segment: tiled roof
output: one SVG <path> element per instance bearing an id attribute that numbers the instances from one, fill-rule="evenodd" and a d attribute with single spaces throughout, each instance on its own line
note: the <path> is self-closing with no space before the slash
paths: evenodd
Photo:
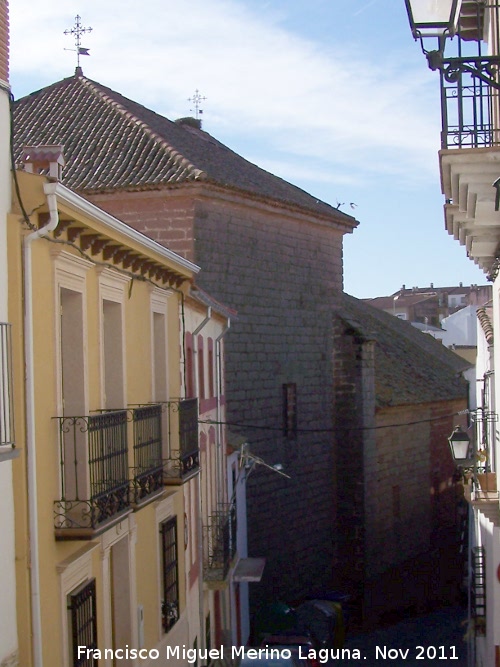
<path id="1" fill-rule="evenodd" d="M 173 122 L 108 88 L 88 79 L 77 69 L 75 75 L 47 87 L 14 102 L 14 136 L 16 160 L 20 160 L 23 146 L 63 144 L 66 163 L 63 179 L 66 186 L 81 192 L 92 194 L 121 189 L 147 189 L 180 185 L 196 181 L 201 181 L 232 189 L 290 207 L 298 207 L 316 215 L 328 218 L 350 229 L 358 224 L 354 218 L 319 200 L 297 187 L 251 163 L 232 151 L 206 132 L 189 124 Z"/>
<path id="2" fill-rule="evenodd" d="M 429 300 L 436 299 L 437 295 L 435 294 L 412 294 L 401 296 L 396 295 L 394 296 L 383 296 L 363 299 L 363 301 L 371 305 L 380 309 L 387 310 L 396 308 L 409 307 Z"/>
<path id="3" fill-rule="evenodd" d="M 375 340 L 376 405 L 382 407 L 442 401 L 466 397 L 467 382 L 459 375 L 463 371 L 470 368 L 470 364 L 429 335 L 421 332 L 410 324 L 349 295 L 344 294 L 341 308 L 339 312 L 340 317 L 368 340 Z"/>

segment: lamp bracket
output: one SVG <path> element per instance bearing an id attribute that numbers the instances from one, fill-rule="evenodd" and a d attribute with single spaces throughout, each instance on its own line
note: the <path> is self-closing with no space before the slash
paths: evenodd
<path id="1" fill-rule="evenodd" d="M 471 422 L 481 422 L 496 423 L 498 420 L 498 416 L 496 412 L 487 410 L 483 408 L 478 408 L 474 410 L 466 410 L 470 417 Z"/>
<path id="2" fill-rule="evenodd" d="M 500 84 L 498 77 L 500 62 L 500 57 L 496 56 L 478 56 L 480 57 L 462 58 L 442 58 L 440 64 L 435 68 L 441 70 L 445 80 L 450 83 L 456 83 L 460 78 L 463 73 L 469 74 L 475 78 L 480 80 L 493 89 L 500 90 Z"/>

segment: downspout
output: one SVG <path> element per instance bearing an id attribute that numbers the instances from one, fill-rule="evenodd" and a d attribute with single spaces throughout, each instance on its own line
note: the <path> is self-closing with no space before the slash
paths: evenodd
<path id="1" fill-rule="evenodd" d="M 38 524 L 36 460 L 35 403 L 34 365 L 33 302 L 32 277 L 32 257 L 31 248 L 34 241 L 44 237 L 56 228 L 59 222 L 56 194 L 57 183 L 45 183 L 44 192 L 47 198 L 50 216 L 48 224 L 27 235 L 24 239 L 23 248 L 24 270 L 24 295 L 25 299 L 24 314 L 24 340 L 25 362 L 26 402 L 26 448 L 28 495 L 30 559 L 31 608 L 33 667 L 43 667 L 40 585 L 38 530 Z"/>
<path id="2" fill-rule="evenodd" d="M 223 426 L 221 423 L 221 404 L 222 382 L 222 365 L 221 342 L 223 338 L 230 328 L 231 321 L 228 317 L 226 326 L 221 333 L 215 340 L 216 354 L 216 411 L 217 431 L 216 454 L 216 475 L 217 495 L 218 503 L 222 504 L 225 495 L 222 491 L 222 482 L 224 478 L 223 469 L 223 464 L 224 458 L 222 454 L 222 436 Z"/>
<path id="3" fill-rule="evenodd" d="M 203 590 L 204 582 L 203 571 L 204 567 L 203 562 L 203 526 L 201 476 L 203 472 L 200 466 L 200 471 L 197 477 L 198 497 L 198 547 L 199 569 L 199 614 L 200 636 L 200 647 L 203 651 L 206 647 L 204 609 L 204 599 Z M 209 305 L 205 318 L 193 332 L 194 371 L 195 385 L 195 391 L 199 401 L 199 388 L 198 347 L 197 336 L 208 323 L 210 321 L 212 313 L 212 309 Z"/>
<path id="4" fill-rule="evenodd" d="M 217 501 L 220 505 L 226 496 L 226 489 L 222 488 L 223 481 L 225 478 L 223 468 L 225 458 L 222 451 L 222 435 L 221 412 L 222 372 L 222 366 L 221 343 L 222 339 L 230 328 L 230 320 L 228 317 L 227 324 L 223 330 L 215 340 L 216 358 L 216 429 L 216 479 Z M 229 585 L 229 605 L 230 625 L 232 622 L 233 588 L 231 584 L 232 580 L 232 574 L 228 574 L 231 578 Z M 231 536 L 233 540 L 236 536 Z M 230 514 L 228 519 L 230 522 Z"/>

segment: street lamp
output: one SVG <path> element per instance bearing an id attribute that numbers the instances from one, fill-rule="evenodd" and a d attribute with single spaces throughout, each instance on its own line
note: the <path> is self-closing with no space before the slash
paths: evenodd
<path id="1" fill-rule="evenodd" d="M 444 37 L 448 36 L 453 37 L 457 31 L 458 21 L 462 0 L 405 0 L 409 20 L 412 33 L 415 39 L 426 37 Z"/>
<path id="2" fill-rule="evenodd" d="M 455 83 L 459 81 L 462 74 L 466 73 L 480 80 L 494 90 L 500 90 L 500 84 L 498 80 L 498 67 L 500 63 L 500 57 L 494 56 L 445 57 L 444 54 L 447 37 L 451 39 L 460 32 L 459 27 L 459 22 L 462 0 L 405 0 L 406 8 L 412 34 L 415 40 L 420 40 L 422 51 L 426 57 L 431 70 L 440 70 L 447 83 Z M 437 49 L 427 49 L 423 41 L 429 38 L 437 38 Z"/>
<path id="3" fill-rule="evenodd" d="M 449 437 L 448 439 L 453 459 L 457 466 L 462 467 L 470 467 L 473 463 L 473 459 L 470 455 L 470 446 L 471 442 L 467 433 L 459 426 L 457 426 Z"/>

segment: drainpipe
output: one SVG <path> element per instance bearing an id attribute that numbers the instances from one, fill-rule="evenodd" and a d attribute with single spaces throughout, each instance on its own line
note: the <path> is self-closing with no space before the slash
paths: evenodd
<path id="1" fill-rule="evenodd" d="M 216 457 L 216 481 L 218 502 L 221 504 L 225 495 L 222 488 L 222 481 L 224 480 L 223 465 L 224 458 L 222 450 L 222 436 L 223 426 L 221 423 L 221 403 L 222 381 L 222 365 L 221 342 L 223 338 L 230 328 L 230 319 L 228 318 L 226 326 L 221 333 L 215 340 L 216 356 L 216 410 L 217 432 Z"/>
<path id="2" fill-rule="evenodd" d="M 204 601 L 203 588 L 204 584 L 203 573 L 203 527 L 202 504 L 202 497 L 201 476 L 203 472 L 200 466 L 200 471 L 197 477 L 198 497 L 198 547 L 199 569 L 199 614 L 200 636 L 200 650 L 206 649 L 204 609 Z M 194 373 L 195 383 L 195 390 L 199 401 L 199 395 L 198 350 L 197 336 L 211 319 L 212 309 L 209 305 L 205 318 L 193 332 Z"/>
<path id="3" fill-rule="evenodd" d="M 41 613 L 39 559 L 36 460 L 35 402 L 34 367 L 33 301 L 32 278 L 32 255 L 31 250 L 33 242 L 45 236 L 56 228 L 59 222 L 56 194 L 57 183 L 45 183 L 44 192 L 47 198 L 50 216 L 48 224 L 27 235 L 24 239 L 23 251 L 24 265 L 24 295 L 25 299 L 24 318 L 26 405 L 26 448 L 28 495 L 30 558 L 31 608 L 33 667 L 43 667 Z"/>
<path id="4" fill-rule="evenodd" d="M 230 328 L 230 320 L 228 317 L 227 324 L 223 330 L 215 340 L 216 360 L 216 419 L 217 423 L 216 452 L 216 480 L 217 500 L 220 505 L 226 496 L 226 489 L 221 487 L 225 478 L 223 467 L 225 462 L 225 458 L 222 449 L 222 438 L 221 409 L 222 373 L 222 366 L 221 343 L 222 339 Z M 230 618 L 232 619 L 233 592 L 231 583 L 232 581 L 232 574 L 228 574 L 231 578 L 229 586 L 229 610 Z M 233 541 L 236 536 L 232 536 Z M 229 514 L 228 520 L 231 519 Z M 229 624 L 232 625 L 232 620 Z"/>

